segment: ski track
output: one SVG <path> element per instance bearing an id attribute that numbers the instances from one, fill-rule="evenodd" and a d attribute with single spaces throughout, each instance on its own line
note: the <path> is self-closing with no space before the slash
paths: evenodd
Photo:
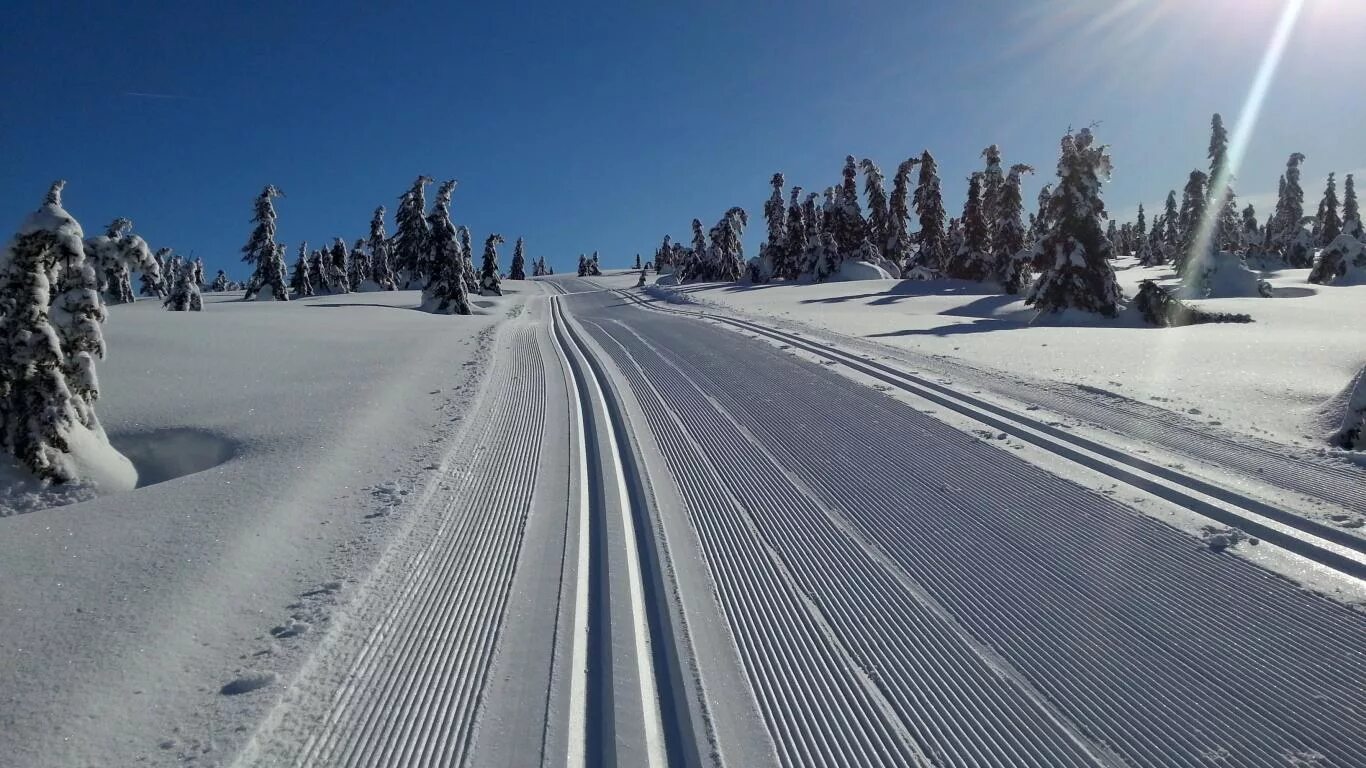
<path id="1" fill-rule="evenodd" d="M 532 328 L 523 328 L 513 336 L 509 354 L 502 355 L 489 392 L 499 393 L 481 430 L 474 431 L 465 445 L 476 454 L 445 499 L 447 521 L 418 561 L 414 563 L 398 594 L 374 596 L 392 604 L 359 651 L 321 726 L 286 763 L 297 766 L 454 765 L 466 759 L 488 668 L 491 664 L 532 497 L 545 415 L 545 373 Z"/>
<path id="2" fill-rule="evenodd" d="M 1124 763 L 1155 766 L 1202 766 L 1219 757 L 1236 765 L 1278 765 L 1319 752 L 1329 764 L 1366 764 L 1366 659 L 1360 649 L 1366 619 L 1239 558 L 1213 554 L 1177 530 L 1039 469 L 887 397 L 759 343 L 700 322 L 651 312 L 624 312 L 616 295 L 592 294 L 564 299 L 631 383 L 689 509 L 758 702 L 785 764 L 907 764 L 921 753 L 944 765 Z"/>

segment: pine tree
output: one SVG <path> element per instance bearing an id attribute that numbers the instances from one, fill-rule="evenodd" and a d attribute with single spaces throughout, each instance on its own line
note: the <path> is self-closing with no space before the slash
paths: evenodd
<path id="1" fill-rule="evenodd" d="M 383 291 L 396 290 L 398 280 L 393 271 L 391 242 L 387 239 L 384 220 L 386 211 L 384 206 L 378 206 L 373 213 L 367 245 L 371 273 L 369 278 L 375 289 Z"/>
<path id="2" fill-rule="evenodd" d="M 1023 174 L 1035 172 L 1031 165 L 1017 164 L 1012 166 L 1000 189 L 996 208 L 997 218 L 991 240 L 991 257 L 995 276 L 1007 294 L 1017 294 L 1024 288 L 1029 279 L 1031 254 L 1026 250 L 1026 233 L 1023 221 L 1023 200 L 1021 186 L 1021 178 Z"/>
<path id="3" fill-rule="evenodd" d="M 1300 184 L 1301 174 L 1300 166 L 1306 158 L 1303 154 L 1296 152 L 1289 156 L 1279 196 L 1275 216 L 1273 247 L 1291 267 L 1307 267 L 1312 254 L 1304 253 L 1304 247 L 1296 247 L 1303 217 L 1303 191 Z"/>
<path id="4" fill-rule="evenodd" d="M 1050 227 L 1050 223 L 1047 217 L 1053 189 L 1052 184 L 1046 182 L 1041 188 L 1036 198 L 1037 212 L 1031 215 L 1031 226 L 1029 234 L 1030 244 L 1037 242 Z"/>
<path id="5" fill-rule="evenodd" d="M 272 255 L 264 260 L 264 267 L 258 270 L 262 280 L 257 286 L 257 299 L 273 298 L 278 301 L 289 301 L 289 292 L 286 280 L 287 268 L 285 258 L 285 245 L 275 242 Z"/>
<path id="6" fill-rule="evenodd" d="M 918 184 L 913 196 L 913 204 L 920 223 L 920 231 L 917 236 L 919 247 L 916 266 L 932 272 L 942 272 L 948 257 L 948 240 L 944 225 L 946 215 L 943 203 L 936 161 L 927 149 L 922 154 L 919 164 L 920 168 Z"/>
<path id="7" fill-rule="evenodd" d="M 599 256 L 598 252 L 595 250 L 590 258 L 588 266 L 590 276 L 601 276 L 601 272 Z"/>
<path id="8" fill-rule="evenodd" d="M 580 278 L 588 275 L 588 263 L 585 255 L 580 253 L 578 260 L 578 268 L 577 273 Z"/>
<path id="9" fill-rule="evenodd" d="M 861 167 L 864 177 L 864 189 L 868 204 L 868 214 L 866 224 L 866 236 L 876 247 L 880 254 L 888 248 L 888 240 L 894 228 L 890 219 L 891 215 L 882 172 L 871 159 L 866 158 L 861 161 Z"/>
<path id="10" fill-rule="evenodd" d="M 525 267 L 524 242 L 523 238 L 519 237 L 516 241 L 508 276 L 512 280 L 526 280 Z M 637 253 L 637 264 L 639 264 L 639 256 Z"/>
<path id="11" fill-rule="evenodd" d="M 290 286 L 296 297 L 310 297 L 314 295 L 312 284 L 309 275 L 307 244 L 306 241 L 299 244 L 297 260 L 291 273 Z"/>
<path id="12" fill-rule="evenodd" d="M 638 252 L 635 256 L 635 262 L 633 268 L 638 270 L 643 269 L 641 262 L 640 254 Z"/>
<path id="13" fill-rule="evenodd" d="M 656 250 L 654 262 L 657 272 L 662 274 L 665 268 L 673 270 L 676 266 L 673 261 L 673 252 L 671 236 L 666 235 L 663 240 L 660 248 Z M 540 274 L 539 268 L 537 273 Z"/>
<path id="14" fill-rule="evenodd" d="M 502 236 L 496 233 L 489 235 L 486 239 L 479 278 L 481 295 L 493 294 L 501 297 L 501 277 L 496 246 L 504 242 Z"/>
<path id="15" fill-rule="evenodd" d="M 255 225 L 247 243 L 242 247 L 243 261 L 254 268 L 253 274 L 248 283 L 245 300 L 254 300 L 263 286 L 276 283 L 270 271 L 274 268 L 276 245 L 275 239 L 277 218 L 272 199 L 283 195 L 274 185 L 267 185 L 256 199 L 252 220 Z M 279 278 L 278 282 L 283 283 L 282 276 L 273 276 Z"/>
<path id="16" fill-rule="evenodd" d="M 131 271 L 139 271 L 146 275 L 150 272 L 153 279 L 159 279 L 159 269 L 145 240 L 131 231 L 132 221 L 121 217 L 114 220 L 103 235 L 87 238 L 83 245 L 87 259 L 95 271 L 103 295 L 110 304 L 129 303 L 135 300 L 131 282 Z"/>
<path id="17" fill-rule="evenodd" d="M 205 272 L 204 263 L 202 257 L 196 257 L 192 265 L 192 279 L 196 287 L 201 287 L 205 285 Z"/>
<path id="18" fill-rule="evenodd" d="M 704 263 L 708 249 L 706 238 L 703 232 L 700 220 L 695 218 L 692 222 L 692 252 L 685 279 L 689 281 L 710 279 L 707 267 Z"/>
<path id="19" fill-rule="evenodd" d="M 866 224 L 860 207 L 857 183 L 857 164 L 853 155 L 847 155 L 843 172 L 843 180 L 834 197 L 836 216 L 834 232 L 840 248 L 841 258 L 850 257 L 857 251 L 866 233 Z"/>
<path id="20" fill-rule="evenodd" d="M 140 287 L 139 292 L 142 296 L 164 297 L 166 293 L 164 274 L 163 252 L 170 252 L 166 247 L 153 253 L 151 260 L 144 265 L 139 278 Z"/>
<path id="21" fill-rule="evenodd" d="M 947 276 L 957 279 L 982 281 L 992 272 L 993 265 L 990 254 L 990 233 L 984 216 L 982 194 L 983 172 L 975 172 L 970 176 L 966 202 L 961 220 L 962 240 L 953 257 L 949 262 L 945 271 Z"/>
<path id="22" fill-rule="evenodd" d="M 334 242 L 327 257 L 324 261 L 325 281 L 330 291 L 335 294 L 342 294 L 350 292 L 349 273 L 350 271 L 348 267 L 349 255 L 345 242 L 339 237 L 334 237 Z"/>
<path id="23" fill-rule="evenodd" d="M 786 275 L 788 257 L 786 251 L 788 243 L 786 213 L 783 191 L 785 179 L 781 171 L 773 174 L 770 181 L 772 192 L 764 207 L 764 215 L 767 226 L 767 239 L 761 251 L 763 255 L 760 262 L 768 262 L 761 269 L 760 278 L 765 280 L 774 277 L 782 277 Z"/>
<path id="24" fill-rule="evenodd" d="M 1354 178 L 1354 174 L 1347 174 L 1344 181 L 1344 196 L 1342 217 L 1344 222 L 1344 228 L 1350 222 L 1355 221 L 1360 224 L 1361 220 L 1358 201 L 1355 188 Z M 1356 230 L 1360 231 L 1359 225 Z"/>
<path id="25" fill-rule="evenodd" d="M 776 276 L 783 279 L 792 280 L 799 278 L 802 271 L 801 263 L 806 250 L 808 238 L 808 224 L 805 214 L 805 209 L 799 200 L 803 189 L 799 186 L 794 186 L 790 193 L 790 200 L 786 213 L 785 240 L 780 253 L 782 260 L 775 268 Z"/>
<path id="26" fill-rule="evenodd" d="M 202 311 L 203 307 L 202 300 L 198 285 L 193 281 L 194 272 L 193 268 L 185 268 L 178 271 L 176 282 L 172 289 L 170 294 L 163 302 L 163 306 L 172 311 Z"/>
<path id="27" fill-rule="evenodd" d="M 1249 249 L 1255 248 L 1261 246 L 1261 237 L 1260 228 L 1255 209 L 1253 205 L 1249 204 L 1244 209 L 1242 213 L 1242 226 L 1243 232 L 1242 239 Z"/>
<path id="28" fill-rule="evenodd" d="M 472 248 L 472 235 L 470 230 L 461 224 L 457 229 L 462 258 L 462 271 L 467 293 L 474 293 L 480 291 L 480 284 L 478 276 L 473 265 Z"/>
<path id="29" fill-rule="evenodd" d="M 1200 237 L 1201 223 L 1204 219 L 1207 205 L 1206 188 L 1207 176 L 1203 171 L 1193 170 L 1184 189 L 1181 207 L 1179 214 L 1180 230 L 1180 245 L 1174 264 L 1178 272 L 1184 274 L 1192 264 L 1198 265 L 1208 259 L 1212 243 L 1209 238 L 1202 242 Z"/>
<path id="30" fill-rule="evenodd" d="M 422 285 L 426 276 L 421 273 L 430 250 L 426 242 L 430 231 L 426 212 L 425 187 L 433 181 L 429 176 L 421 175 L 415 179 L 412 187 L 402 195 L 395 216 L 396 231 L 394 236 L 391 253 L 393 260 L 393 267 L 397 274 L 397 281 L 406 288 Z"/>
<path id="31" fill-rule="evenodd" d="M 807 253 L 804 261 L 808 265 L 806 271 L 813 282 L 823 282 L 838 270 L 841 260 L 838 243 L 832 232 L 822 231 L 809 239 Z"/>
<path id="32" fill-rule="evenodd" d="M 920 159 L 912 158 L 901 163 L 894 178 L 893 189 L 888 208 L 887 235 L 884 244 L 885 257 L 903 271 L 908 269 L 913 253 L 913 238 L 909 231 L 909 220 L 910 174 Z"/>
<path id="33" fill-rule="evenodd" d="M 1029 292 L 1026 303 L 1035 306 L 1043 313 L 1075 308 L 1115 317 L 1122 296 L 1110 259 L 1110 242 L 1104 237 L 1100 222 L 1106 214 L 1101 195 L 1102 178 L 1110 173 L 1111 161 L 1104 145 L 1096 146 L 1090 128 L 1063 136 L 1057 174 L 1059 179 L 1055 193 L 1051 196 L 1048 214 L 1050 226 L 1035 247 L 1044 268 Z"/>
<path id="34" fill-rule="evenodd" d="M 994 228 L 999 216 L 998 209 L 1004 179 L 1002 163 L 1002 154 L 998 145 L 992 144 L 983 150 L 981 156 L 986 160 L 986 167 L 981 180 L 981 209 L 988 233 L 988 239 L 994 234 Z"/>
<path id="35" fill-rule="evenodd" d="M 1156 264 L 1165 263 L 1177 257 L 1181 247 L 1181 237 L 1179 225 L 1179 216 L 1174 189 L 1170 190 L 1166 199 L 1162 221 L 1162 232 L 1160 253 L 1154 254 L 1154 258 L 1161 258 Z M 1154 231 L 1158 228 L 1155 224 Z"/>
<path id="36" fill-rule="evenodd" d="M 218 270 L 215 280 L 211 283 L 210 290 L 217 292 L 221 292 L 229 290 L 229 281 L 224 270 Z"/>
<path id="37" fill-rule="evenodd" d="M 1211 236 L 1213 240 L 1212 250 L 1237 251 L 1241 245 L 1241 234 L 1236 205 L 1236 196 L 1232 188 L 1232 170 L 1229 166 L 1228 153 L 1229 138 L 1220 114 L 1214 113 L 1211 122 L 1211 137 L 1208 152 L 1210 163 L 1208 194 L 1209 202 L 1216 217 Z"/>
<path id="38" fill-rule="evenodd" d="M 326 249 L 319 249 L 310 253 L 308 269 L 309 280 L 315 293 L 332 293 L 332 289 L 329 284 L 330 272 L 326 265 L 329 257 Z"/>
<path id="39" fill-rule="evenodd" d="M 426 244 L 431 250 L 430 254 L 419 256 L 431 265 L 432 273 L 423 292 L 423 308 L 427 311 L 439 314 L 452 314 L 467 315 L 472 314 L 465 283 L 463 250 L 459 241 L 459 233 L 450 219 L 449 205 L 455 182 L 451 180 L 441 183 L 432 210 L 427 219 L 428 229 Z"/>
<path id="40" fill-rule="evenodd" d="M 368 253 L 365 248 L 366 240 L 361 237 L 355 240 L 348 258 L 347 267 L 347 284 L 350 291 L 361 291 L 369 281 L 371 273 L 371 266 Z"/>
<path id="41" fill-rule="evenodd" d="M 647 280 L 647 275 L 646 270 L 642 267 L 640 270 L 639 279 L 638 277 L 637 287 L 645 287 Z"/>
<path id="42" fill-rule="evenodd" d="M 1335 174 L 1329 173 L 1324 194 L 1319 206 L 1318 214 L 1316 220 L 1319 237 L 1317 244 L 1324 248 L 1333 241 L 1342 231 L 1342 219 L 1339 214 L 1339 202 L 1337 196 Z"/>
<path id="43" fill-rule="evenodd" d="M 715 273 L 708 279 L 730 282 L 738 281 L 742 275 L 744 263 L 742 238 L 744 229 L 748 222 L 747 212 L 738 207 L 732 207 L 725 214 L 713 230 L 712 243 L 716 258 Z"/>
<path id="44" fill-rule="evenodd" d="M 1142 239 L 1146 237 L 1146 226 L 1145 211 L 1143 205 L 1139 203 L 1136 223 L 1133 232 L 1135 239 Z"/>

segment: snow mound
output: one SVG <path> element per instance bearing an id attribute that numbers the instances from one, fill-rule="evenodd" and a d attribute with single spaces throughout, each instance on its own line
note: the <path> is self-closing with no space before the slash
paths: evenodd
<path id="1" fill-rule="evenodd" d="M 675 286 L 679 284 L 678 274 L 671 270 L 669 272 L 661 274 L 655 281 L 655 285 L 666 286 Z"/>
<path id="2" fill-rule="evenodd" d="M 1318 254 L 1308 279 L 1312 283 L 1340 285 L 1366 285 L 1366 244 L 1351 234 L 1345 232 L 1336 237 L 1331 243 Z"/>
<path id="3" fill-rule="evenodd" d="M 1320 421 L 1328 441 L 1336 446 L 1350 450 L 1366 451 L 1366 366 L 1363 366 L 1342 391 L 1325 402 L 1320 411 Z"/>
<path id="4" fill-rule="evenodd" d="M 1194 266 L 1185 279 L 1178 294 L 1180 298 L 1190 299 L 1211 298 L 1259 297 L 1271 297 L 1271 285 L 1247 266 L 1236 253 L 1222 251 L 1215 254 L 1206 262 Z"/>
<path id="5" fill-rule="evenodd" d="M 868 261 L 854 260 L 845 260 L 830 278 L 831 281 L 845 282 L 875 280 L 886 280 L 893 279 L 891 275 L 881 267 Z"/>
<path id="6" fill-rule="evenodd" d="M 203 471 L 224 464 L 236 455 L 238 446 L 234 441 L 209 431 L 189 428 L 167 428 L 153 431 L 115 435 L 110 441 L 136 467 L 139 488 Z"/>
<path id="7" fill-rule="evenodd" d="M 237 695 L 257 690 L 273 684 L 277 679 L 277 674 L 272 671 L 249 671 L 224 685 L 219 691 L 224 695 Z"/>

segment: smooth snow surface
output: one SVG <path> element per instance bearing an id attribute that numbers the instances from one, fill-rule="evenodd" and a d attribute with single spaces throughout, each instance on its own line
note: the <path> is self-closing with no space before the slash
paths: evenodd
<path id="1" fill-rule="evenodd" d="M 846 282 L 859 281 L 886 280 L 892 279 L 892 275 L 880 266 L 867 261 L 844 260 L 835 274 L 830 277 L 832 281 Z"/>

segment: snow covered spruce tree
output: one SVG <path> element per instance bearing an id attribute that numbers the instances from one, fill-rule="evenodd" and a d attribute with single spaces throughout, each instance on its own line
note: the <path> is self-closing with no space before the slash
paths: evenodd
<path id="1" fill-rule="evenodd" d="M 920 167 L 918 185 L 913 195 L 913 204 L 920 223 L 920 231 L 917 235 L 919 250 L 914 266 L 920 270 L 916 276 L 921 278 L 935 276 L 942 271 L 949 255 L 947 234 L 945 230 L 945 213 L 936 162 L 927 149 L 922 154 L 919 163 Z"/>
<path id="2" fill-rule="evenodd" d="M 357 237 L 353 244 L 346 265 L 347 286 L 350 291 L 357 292 L 363 290 L 376 290 L 369 283 L 371 268 L 368 251 L 366 249 L 366 239 Z"/>
<path id="3" fill-rule="evenodd" d="M 870 242 L 877 247 L 880 259 L 887 249 L 889 237 L 893 229 L 891 222 L 890 205 L 885 188 L 884 177 L 879 167 L 870 158 L 865 158 L 859 163 L 864 176 L 864 190 L 868 206 L 865 235 Z"/>
<path id="4" fill-rule="evenodd" d="M 505 241 L 501 235 L 495 233 L 488 236 L 485 243 L 481 268 L 479 276 L 481 296 L 491 294 L 501 296 L 501 277 L 497 251 L 497 246 Z"/>
<path id="5" fill-rule="evenodd" d="M 432 265 L 432 274 L 423 291 L 422 309 L 431 313 L 468 315 L 472 313 L 464 278 L 464 259 L 456 228 L 450 219 L 449 206 L 455 184 L 454 180 L 443 182 L 440 186 L 431 212 L 428 216 L 428 232 L 426 242 L 431 251 L 430 255 L 420 257 Z"/>
<path id="6" fill-rule="evenodd" d="M 196 257 L 192 264 L 192 279 L 196 286 L 202 287 L 206 285 L 205 278 L 205 269 L 202 257 Z"/>
<path id="7" fill-rule="evenodd" d="M 1366 284 L 1366 234 L 1363 230 L 1353 175 L 1349 174 L 1344 179 L 1343 225 L 1340 233 L 1324 248 L 1318 253 L 1308 278 L 1310 282 L 1322 284 L 1357 285 Z"/>
<path id="8" fill-rule="evenodd" d="M 1361 224 L 1361 218 L 1353 174 L 1346 174 L 1344 181 L 1344 195 L 1342 216 L 1345 228 L 1347 223 L 1354 220 Z M 1358 237 L 1362 236 L 1358 227 Z"/>
<path id="9" fill-rule="evenodd" d="M 210 290 L 216 292 L 221 292 L 229 290 L 229 281 L 224 270 L 218 270 L 216 277 L 210 286 Z"/>
<path id="10" fill-rule="evenodd" d="M 515 242 L 514 253 L 511 262 L 508 274 L 508 279 L 513 280 L 526 280 L 525 267 L 524 243 L 523 238 L 519 237 Z M 637 253 L 637 264 L 639 264 L 639 256 Z"/>
<path id="11" fill-rule="evenodd" d="M 1018 294 L 1027 284 L 1030 277 L 1030 265 L 1033 256 L 1026 248 L 1026 233 L 1023 221 L 1023 202 L 1021 186 L 1021 178 L 1023 174 L 1035 172 L 1031 165 L 1017 164 L 1011 167 L 1000 188 L 996 209 L 997 218 L 991 239 L 991 259 L 995 277 L 1007 294 Z"/>
<path id="12" fill-rule="evenodd" d="M 309 274 L 309 266 L 307 246 L 307 242 L 305 241 L 299 244 L 297 259 L 291 273 L 290 287 L 296 297 L 312 297 L 314 293 Z"/>
<path id="13" fill-rule="evenodd" d="M 909 222 L 910 174 L 920 160 L 913 158 L 905 161 L 900 164 L 894 177 L 892 193 L 888 204 L 887 229 L 884 244 L 884 257 L 898 268 L 899 272 L 908 271 L 913 253 L 913 238 L 909 230 Z"/>
<path id="14" fill-rule="evenodd" d="M 308 269 L 309 279 L 315 294 L 320 295 L 330 293 L 328 286 L 328 280 L 329 272 L 326 265 L 329 257 L 326 248 L 313 251 L 309 254 Z"/>
<path id="15" fill-rule="evenodd" d="M 163 302 L 163 306 L 172 311 L 202 311 L 203 307 L 199 286 L 194 280 L 195 271 L 191 265 L 178 270 L 175 282 L 168 297 Z"/>
<path id="16" fill-rule="evenodd" d="M 1111 172 L 1111 161 L 1104 145 L 1096 145 L 1089 127 L 1074 133 L 1070 131 L 1063 137 L 1057 169 L 1058 181 L 1049 201 L 1048 214 L 1049 227 L 1035 246 L 1035 263 L 1042 265 L 1041 273 L 1027 295 L 1026 303 L 1039 308 L 1040 314 L 1078 308 L 1113 318 L 1117 313 L 1122 296 L 1110 259 L 1110 245 L 1101 228 L 1101 222 L 1106 216 L 1101 190 L 1103 179 Z"/>
<path id="17" fill-rule="evenodd" d="M 164 297 L 166 292 L 163 255 L 163 251 L 170 252 L 163 248 L 153 253 L 151 259 L 139 275 L 139 295 L 146 296 Z"/>
<path id="18" fill-rule="evenodd" d="M 84 234 L 78 222 L 62 208 L 61 194 L 65 181 L 53 183 L 40 208 L 25 219 L 16 235 L 0 254 L 0 447 L 17 461 L 15 469 L 50 483 L 86 481 L 106 491 L 132 489 L 138 476 L 130 463 L 110 445 L 93 409 L 100 392 L 94 364 L 106 354 L 100 327 L 105 315 L 92 264 L 86 261 Z"/>
<path id="19" fill-rule="evenodd" d="M 767 227 L 767 240 L 761 245 L 758 265 L 751 276 L 754 282 L 766 282 L 771 279 L 785 277 L 787 270 L 787 221 L 783 190 L 785 185 L 784 175 L 780 172 L 775 172 L 771 178 L 772 193 L 765 203 L 763 213 Z"/>
<path id="20" fill-rule="evenodd" d="M 347 267 L 348 255 L 348 250 L 344 241 L 339 237 L 334 237 L 334 241 L 330 249 L 324 249 L 321 266 L 323 285 L 329 294 L 341 294 L 349 292 L 348 271 Z"/>
<path id="21" fill-rule="evenodd" d="M 110 304 L 129 303 L 135 300 L 131 279 L 131 272 L 138 271 L 151 280 L 160 281 L 160 270 L 145 240 L 131 231 L 132 221 L 122 217 L 114 220 L 103 235 L 87 238 L 84 243 L 87 258 L 95 270 L 104 299 Z"/>
<path id="22" fill-rule="evenodd" d="M 396 229 L 392 246 L 393 267 L 397 275 L 397 283 L 405 289 L 422 285 L 421 266 L 429 251 L 426 241 L 429 233 L 428 220 L 426 214 L 425 187 L 433 181 L 429 176 L 421 175 L 415 179 L 412 187 L 402 195 L 395 215 Z"/>
<path id="23" fill-rule="evenodd" d="M 386 235 L 384 220 L 386 209 L 382 206 L 378 206 L 373 213 L 367 243 L 369 263 L 371 272 L 366 288 L 370 290 L 390 291 L 396 290 L 398 280 L 393 270 L 391 244 Z"/>
<path id="24" fill-rule="evenodd" d="M 986 167 L 982 174 L 981 183 L 981 210 L 988 233 L 988 241 L 992 237 L 999 214 L 997 209 L 1005 180 L 1002 162 L 1002 154 L 998 145 L 992 144 L 984 149 L 980 155 L 986 160 Z"/>
<path id="25" fill-rule="evenodd" d="M 1336 183 L 1335 174 L 1330 172 L 1327 178 L 1326 187 L 1317 212 L 1315 224 L 1317 237 L 1316 241 L 1318 245 L 1325 247 L 1335 239 L 1342 231 L 1342 219 L 1339 213 L 1339 202 L 1336 191 Z"/>
<path id="26" fill-rule="evenodd" d="M 692 231 L 692 243 L 691 254 L 687 261 L 684 271 L 680 275 L 680 282 L 707 279 L 711 279 L 707 276 L 708 270 L 706 264 L 708 249 L 707 241 L 699 219 L 694 218 L 691 225 Z"/>
<path id="27" fill-rule="evenodd" d="M 474 293 L 480 291 L 480 285 L 478 274 L 473 266 L 472 247 L 472 232 L 466 227 L 462 225 L 457 227 L 458 238 L 461 250 L 462 260 L 462 274 L 465 282 L 467 293 Z"/>
<path id="28" fill-rule="evenodd" d="M 840 247 L 841 259 L 855 258 L 866 234 L 866 223 L 861 210 L 857 182 L 858 164 L 852 155 L 848 155 L 845 160 L 842 183 L 835 189 L 834 202 L 835 218 L 833 232 Z"/>
<path id="29" fill-rule="evenodd" d="M 1238 217 L 1236 196 L 1232 187 L 1232 170 L 1229 165 L 1228 152 L 1229 139 L 1220 114 L 1214 113 L 1211 120 L 1211 137 L 1207 155 L 1210 162 L 1207 191 L 1212 214 L 1217 217 L 1211 231 L 1212 247 L 1215 251 L 1238 251 L 1242 246 L 1242 231 Z"/>
<path id="30" fill-rule="evenodd" d="M 588 263 L 585 254 L 580 254 L 578 259 L 577 274 L 580 278 L 588 275 Z"/>
<path id="31" fill-rule="evenodd" d="M 776 276 L 788 280 L 796 280 L 801 276 L 802 264 L 808 240 L 808 224 L 805 214 L 805 209 L 800 200 L 802 190 L 801 186 L 794 186 L 790 192 L 790 201 L 787 208 L 784 234 L 785 238 L 782 249 L 783 260 Z"/>
<path id="32" fill-rule="evenodd" d="M 1299 268 L 1311 266 L 1312 254 L 1312 240 L 1302 228 L 1304 195 L 1301 185 L 1301 165 L 1305 159 L 1304 154 L 1296 152 L 1289 156 L 1273 220 L 1273 232 L 1270 239 L 1273 248 L 1290 267 Z"/>
<path id="33" fill-rule="evenodd" d="M 982 197 L 983 172 L 975 172 L 970 177 L 966 200 L 962 218 L 962 238 L 958 248 L 949 261 L 945 270 L 947 276 L 957 279 L 981 281 L 991 274 L 993 265 L 990 254 L 990 235 L 984 215 Z"/>
<path id="34" fill-rule="evenodd" d="M 1205 217 L 1207 206 L 1206 188 L 1207 176 L 1203 171 L 1192 170 L 1183 193 L 1183 198 L 1179 215 L 1180 246 L 1173 264 L 1178 272 L 1184 275 L 1191 264 L 1197 265 L 1209 259 L 1209 250 L 1212 243 L 1212 238 L 1201 238 L 1201 227 Z"/>
<path id="35" fill-rule="evenodd" d="M 267 185 L 256 199 L 253 218 L 255 225 L 247 243 L 242 248 L 244 262 L 252 266 L 254 270 L 247 286 L 245 300 L 288 300 L 288 292 L 285 283 L 285 269 L 280 251 L 275 240 L 277 216 L 272 199 L 283 195 L 274 185 Z"/>
<path id="36" fill-rule="evenodd" d="M 739 281 L 745 264 L 743 253 L 743 231 L 748 222 L 748 214 L 740 207 L 731 207 L 725 214 L 713 230 L 712 239 L 712 247 L 715 253 L 715 272 L 710 279 L 728 282 Z"/>

